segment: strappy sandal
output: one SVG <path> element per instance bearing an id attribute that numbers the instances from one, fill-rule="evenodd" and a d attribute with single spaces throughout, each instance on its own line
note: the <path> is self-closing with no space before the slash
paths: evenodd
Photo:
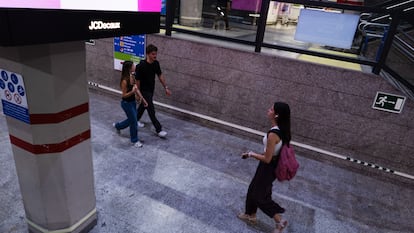
<path id="1" fill-rule="evenodd" d="M 247 223 L 252 224 L 256 224 L 257 222 L 257 221 L 256 217 L 254 217 L 250 215 L 243 213 L 239 213 L 237 217 L 242 220 L 246 222 Z"/>
<path id="2" fill-rule="evenodd" d="M 286 228 L 288 224 L 287 220 L 285 220 L 281 219 L 280 222 L 276 223 L 276 227 L 273 232 L 274 233 L 280 233 Z"/>

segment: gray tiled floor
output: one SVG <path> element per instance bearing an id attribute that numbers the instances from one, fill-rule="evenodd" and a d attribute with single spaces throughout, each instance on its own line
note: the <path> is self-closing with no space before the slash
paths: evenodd
<path id="1" fill-rule="evenodd" d="M 143 120 L 146 124 L 145 128 L 139 130 L 139 135 L 145 146 L 139 149 L 130 147 L 127 129 L 119 137 L 111 126 L 112 121 L 124 119 L 124 114 L 119 105 L 118 97 L 103 95 L 91 90 L 90 95 L 90 106 L 95 182 L 98 216 L 98 223 L 90 233 L 156 233 L 237 232 L 272 232 L 273 222 L 262 213 L 258 213 L 259 223 L 255 226 L 246 225 L 234 216 L 243 209 L 245 194 L 257 164 L 255 160 L 241 160 L 238 156 L 241 152 L 250 149 L 257 151 L 263 150 L 259 140 L 248 140 L 200 125 L 193 122 L 158 111 L 157 115 L 165 130 L 169 132 L 167 139 L 161 139 L 155 136 L 145 113 Z M 285 216 L 290 223 L 285 233 L 355 233 L 360 232 L 377 233 L 414 232 L 413 211 L 414 188 L 382 181 L 303 157 L 299 153 L 298 158 L 301 165 L 300 171 L 295 179 L 288 183 L 275 183 L 273 198 L 287 209 Z M 0 233 L 27 232 L 21 198 L 4 115 L 0 117 Z"/>

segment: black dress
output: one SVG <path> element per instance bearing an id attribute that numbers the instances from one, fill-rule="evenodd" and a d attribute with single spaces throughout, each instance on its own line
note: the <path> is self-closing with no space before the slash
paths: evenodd
<path id="1" fill-rule="evenodd" d="M 285 212 L 285 209 L 278 204 L 272 200 L 272 191 L 273 181 L 276 179 L 274 171 L 277 165 L 278 160 L 279 156 L 274 156 L 269 164 L 260 161 L 256 170 L 256 172 L 249 186 L 246 201 L 246 214 L 251 215 L 256 213 L 258 208 L 264 212 L 269 217 L 273 218 L 275 214 L 280 214 Z"/>

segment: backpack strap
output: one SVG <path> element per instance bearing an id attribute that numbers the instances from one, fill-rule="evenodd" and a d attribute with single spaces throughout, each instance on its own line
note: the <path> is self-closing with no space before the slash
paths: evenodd
<path id="1" fill-rule="evenodd" d="M 270 132 L 277 134 L 280 139 L 281 140 L 282 140 L 281 133 L 282 132 L 278 129 L 271 129 L 267 132 L 267 136 L 270 134 L 268 133 L 272 133 Z M 279 152 L 279 153 L 271 158 L 273 159 L 271 160 L 274 160 L 276 163 L 277 164 L 279 160 L 281 151 L 281 148 Z M 283 144 L 283 141 L 282 142 Z"/>
<path id="2" fill-rule="evenodd" d="M 282 142 L 283 145 L 286 143 L 282 140 L 282 133 L 281 132 L 279 129 L 271 129 L 267 132 L 267 136 L 270 132 L 276 133 L 274 134 L 277 134 L 280 139 L 281 140 L 283 141 Z"/>
<path id="3" fill-rule="evenodd" d="M 267 136 L 270 132 L 272 132 L 278 135 L 281 141 L 282 139 L 282 135 L 280 130 L 278 129 L 271 129 L 267 132 Z"/>

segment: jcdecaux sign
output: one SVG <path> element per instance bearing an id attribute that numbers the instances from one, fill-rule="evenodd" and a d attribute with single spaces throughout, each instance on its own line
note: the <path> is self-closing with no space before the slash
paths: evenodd
<path id="1" fill-rule="evenodd" d="M 95 21 L 91 21 L 89 26 L 89 30 L 101 30 L 116 29 L 120 29 L 121 27 L 121 23 L 119 22 L 111 22 Z"/>

